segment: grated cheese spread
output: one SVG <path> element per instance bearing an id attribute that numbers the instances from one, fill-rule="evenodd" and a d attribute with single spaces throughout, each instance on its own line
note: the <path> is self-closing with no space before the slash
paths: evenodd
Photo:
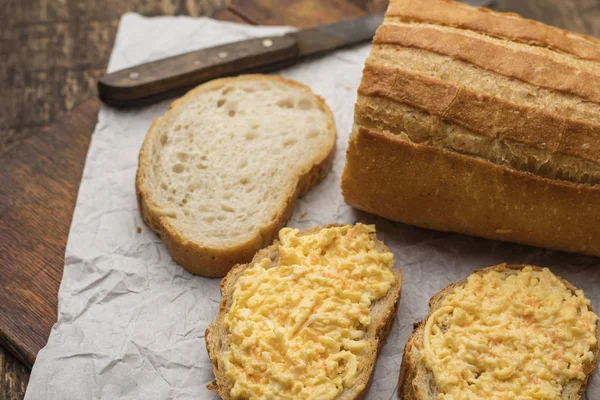
<path id="1" fill-rule="evenodd" d="M 358 224 L 354 226 L 329 227 L 312 234 L 300 235 L 297 229 L 283 228 L 279 234 L 279 261 L 273 268 L 271 259 L 265 259 L 245 271 L 236 283 L 231 308 L 225 320 L 228 331 L 228 348 L 222 359 L 226 376 L 234 383 L 230 393 L 234 399 L 333 399 L 347 387 L 355 384 L 360 366 L 360 357 L 374 350 L 364 336 L 371 321 L 370 305 L 387 294 L 396 279 L 392 270 L 393 256 L 390 252 L 378 250 L 372 235 L 375 231 L 374 226 Z"/>
<path id="2" fill-rule="evenodd" d="M 598 318 L 591 310 L 590 302 L 580 290 L 573 292 L 545 267 L 541 272 L 527 267 L 509 276 L 495 271 L 471 275 L 464 286 L 456 289 L 442 300 L 439 308 L 427 319 L 424 335 L 424 361 L 434 375 L 440 400 L 503 399 L 560 399 L 562 388 L 571 379 L 584 380 L 583 364 L 593 359 L 592 351 L 598 343 L 595 334 Z"/>

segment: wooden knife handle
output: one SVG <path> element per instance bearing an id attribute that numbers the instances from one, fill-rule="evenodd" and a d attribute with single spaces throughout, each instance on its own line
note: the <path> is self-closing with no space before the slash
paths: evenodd
<path id="1" fill-rule="evenodd" d="M 296 59 L 299 50 L 296 40 L 290 36 L 279 36 L 246 40 L 191 52 L 118 71 L 106 75 L 98 81 L 98 90 L 100 98 L 108 104 L 119 107 L 137 106 L 175 95 L 203 82 L 220 77 L 252 71 L 253 72 L 269 70 L 284 63 L 290 63 Z"/>

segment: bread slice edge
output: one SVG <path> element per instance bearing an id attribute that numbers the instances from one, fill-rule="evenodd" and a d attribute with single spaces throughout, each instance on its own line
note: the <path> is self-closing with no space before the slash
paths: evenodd
<path id="1" fill-rule="evenodd" d="M 280 229 L 285 226 L 292 214 L 295 207 L 296 200 L 318 182 L 323 179 L 332 167 L 336 146 L 336 130 L 333 114 L 322 98 L 316 94 L 307 86 L 287 78 L 276 76 L 257 74 L 250 74 L 237 77 L 217 79 L 198 86 L 171 104 L 168 113 L 184 105 L 187 100 L 200 93 L 237 81 L 269 80 L 297 88 L 312 95 L 316 98 L 319 110 L 327 115 L 329 130 L 328 134 L 330 138 L 328 146 L 324 146 L 318 154 L 313 155 L 309 167 L 302 171 L 283 189 L 286 193 L 282 206 L 271 221 L 257 231 L 255 235 L 244 241 L 228 247 L 216 247 L 196 242 L 187 238 L 169 222 L 169 217 L 163 215 L 157 206 L 152 202 L 148 185 L 144 178 L 145 169 L 151 168 L 152 163 L 149 149 L 151 140 L 164 116 L 157 118 L 152 122 L 141 148 L 135 186 L 138 205 L 141 217 L 150 228 L 160 235 L 173 259 L 191 273 L 208 277 L 222 277 L 236 264 L 249 262 L 258 250 L 272 243 Z"/>

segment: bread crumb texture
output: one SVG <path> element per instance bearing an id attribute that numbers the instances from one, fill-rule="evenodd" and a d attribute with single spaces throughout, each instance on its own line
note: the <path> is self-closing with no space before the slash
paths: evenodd
<path id="1" fill-rule="evenodd" d="M 371 321 L 370 304 L 386 296 L 396 279 L 392 269 L 393 253 L 376 248 L 375 226 L 358 224 L 354 226 L 328 227 L 309 235 L 300 235 L 297 229 L 283 228 L 279 234 L 279 259 L 276 266 L 269 268 L 273 260 L 266 258 L 246 270 L 235 285 L 232 307 L 225 320 L 229 332 L 228 339 L 229 347 L 222 357 L 226 376 L 234 383 L 229 395 L 236 399 L 333 399 L 346 388 L 355 385 L 361 357 L 371 354 L 373 345 L 365 337 L 366 329 Z"/>
<path id="2" fill-rule="evenodd" d="M 254 79 L 242 78 L 218 81 L 201 86 L 194 95 L 188 95 L 156 124 L 154 135 L 146 146 L 153 165 L 143 171 L 151 202 L 156 208 L 155 213 L 166 216 L 179 233 L 192 241 L 215 247 L 233 246 L 250 239 L 275 218 L 289 195 L 288 187 L 310 168 L 323 151 L 332 147 L 333 139 L 330 115 L 316 96 L 303 86 L 285 81 L 258 77 Z"/>
<path id="3" fill-rule="evenodd" d="M 538 271 L 526 266 L 520 271 L 509 275 L 495 271 L 470 275 L 464 286 L 458 287 L 442 300 L 439 308 L 428 318 L 425 328 L 423 347 L 425 364 L 433 372 L 440 400 L 459 399 L 560 399 L 563 388 L 571 379 L 585 381 L 584 365 L 594 359 L 593 350 L 597 344 L 595 332 L 598 319 L 581 290 L 571 290 L 546 268 Z"/>

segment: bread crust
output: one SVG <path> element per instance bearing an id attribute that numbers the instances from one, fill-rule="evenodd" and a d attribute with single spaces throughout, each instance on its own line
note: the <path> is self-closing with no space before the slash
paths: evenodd
<path id="1" fill-rule="evenodd" d="M 398 17 L 406 21 L 429 22 L 442 25 L 477 31 L 494 37 L 503 38 L 526 44 L 531 44 L 556 50 L 588 60 L 600 61 L 600 41 L 593 37 L 574 33 L 536 21 L 525 19 L 517 14 L 496 12 L 485 8 L 475 7 L 465 4 L 447 0 L 404 0 L 402 1 L 392 1 L 386 16 L 390 18 Z"/>
<path id="2" fill-rule="evenodd" d="M 377 31 L 358 91 L 354 133 L 350 140 L 341 186 L 345 201 L 352 206 L 393 220 L 427 228 L 592 255 L 600 256 L 600 125 L 596 117 L 596 108 L 600 101 L 600 70 L 592 59 L 600 54 L 600 41 L 571 33 L 518 17 L 443 0 L 392 0 L 383 23 Z M 573 48 L 573 55 L 564 54 L 563 47 Z M 510 90 L 501 85 L 509 81 Z"/>
<path id="3" fill-rule="evenodd" d="M 600 94 L 597 89 L 600 85 L 600 75 L 589 68 L 581 61 L 576 59 L 560 61 L 551 56 L 556 54 L 549 50 L 544 50 L 545 55 L 528 50 L 527 46 L 518 46 L 523 48 L 515 48 L 509 47 L 504 43 L 496 43 L 477 37 L 473 37 L 461 32 L 452 30 L 443 31 L 437 28 L 417 25 L 396 25 L 384 23 L 377 31 L 373 40 L 373 44 L 392 44 L 407 47 L 414 47 L 453 57 L 494 72 L 540 86 L 576 95 L 593 102 L 600 102 Z"/>
<path id="4" fill-rule="evenodd" d="M 422 349 L 422 343 L 426 322 L 439 307 L 444 298 L 452 293 L 454 289 L 466 285 L 467 279 L 451 284 L 433 296 L 429 302 L 430 310 L 427 316 L 415 325 L 415 329 L 405 345 L 399 379 L 398 394 L 406 400 L 434 400 L 431 384 L 435 385 L 432 374 L 426 367 L 424 363 L 417 355 Z M 586 376 L 585 381 L 571 380 L 563 390 L 562 400 L 577 400 L 582 398 L 599 357 L 600 349 L 600 331 L 596 325 L 596 336 L 598 340 L 593 350 L 594 358 L 583 365 L 583 372 Z M 505 263 L 472 272 L 482 276 L 492 270 L 500 273 L 509 274 L 513 271 L 519 271 L 528 265 L 510 265 Z M 564 278 L 557 277 L 570 290 L 574 292 L 578 289 Z M 531 266 L 535 271 L 542 271 L 541 267 Z"/>
<path id="5" fill-rule="evenodd" d="M 272 245 L 258 252 L 250 263 L 236 265 L 223 279 L 220 286 L 222 299 L 216 321 L 207 328 L 205 336 L 208 354 L 213 366 L 215 380 L 206 386 L 225 400 L 231 399 L 230 392 L 233 385 L 226 377 L 224 371 L 219 362 L 219 358 L 227 345 L 227 329 L 224 321 L 232 305 L 235 284 L 245 269 L 249 268 L 263 259 L 270 258 L 275 266 L 279 258 L 278 247 L 279 243 L 277 239 Z M 402 287 L 402 270 L 398 269 L 395 273 L 396 281 L 385 297 L 373 303 L 371 307 L 377 304 L 382 305 L 383 309 L 381 313 L 373 316 L 371 323 L 368 327 L 367 336 L 376 341 L 376 345 L 368 355 L 364 356 L 360 366 L 359 375 L 353 388 L 337 396 L 335 400 L 357 400 L 364 399 L 366 395 L 371 382 L 377 356 L 384 344 L 396 315 Z M 338 225 L 328 225 L 321 227 L 315 227 L 300 233 L 301 236 L 315 233 L 322 229 Z M 373 233 L 377 248 L 381 251 L 390 251 L 382 242 L 377 240 Z M 394 268 L 393 263 L 390 268 Z"/>
<path id="6" fill-rule="evenodd" d="M 432 229 L 478 236 L 486 238 L 600 256 L 600 186 L 590 186 L 545 178 L 439 148 L 413 143 L 400 136 L 359 127 L 351 136 L 347 153 L 347 161 L 341 183 L 343 196 L 349 205 L 396 221 Z"/>
<path id="7" fill-rule="evenodd" d="M 409 105 L 464 127 L 490 139 L 513 140 L 545 151 L 549 154 L 560 153 L 599 163 L 600 159 L 600 125 L 580 120 L 565 118 L 559 115 L 530 106 L 520 105 L 492 96 L 468 89 L 458 84 L 442 81 L 415 73 L 378 65 L 373 65 L 367 62 L 358 91 L 359 95 L 368 96 L 378 96 Z"/>
<path id="8" fill-rule="evenodd" d="M 148 226 L 160 235 L 173 259 L 191 273 L 208 277 L 222 277 L 236 264 L 248 262 L 258 250 L 272 243 L 280 228 L 284 227 L 292 214 L 297 198 L 325 177 L 333 165 L 336 133 L 333 115 L 323 99 L 312 92 L 310 88 L 293 80 L 277 76 L 252 74 L 231 78 L 217 79 L 201 85 L 190 91 L 184 96 L 172 103 L 167 114 L 153 121 L 139 153 L 139 165 L 136 176 L 136 191 L 138 204 L 141 216 Z M 150 143 L 161 121 L 169 112 L 184 105 L 186 100 L 202 92 L 234 82 L 266 80 L 282 83 L 309 93 L 317 99 L 318 108 L 327 115 L 329 122 L 329 144 L 323 147 L 318 154 L 313 155 L 310 167 L 301 172 L 282 190 L 286 192 L 285 199 L 277 213 L 270 223 L 260 228 L 254 236 L 242 243 L 224 247 L 214 247 L 190 240 L 175 228 L 168 217 L 162 214 L 152 200 L 151 192 L 145 178 L 145 170 L 151 168 Z"/>

